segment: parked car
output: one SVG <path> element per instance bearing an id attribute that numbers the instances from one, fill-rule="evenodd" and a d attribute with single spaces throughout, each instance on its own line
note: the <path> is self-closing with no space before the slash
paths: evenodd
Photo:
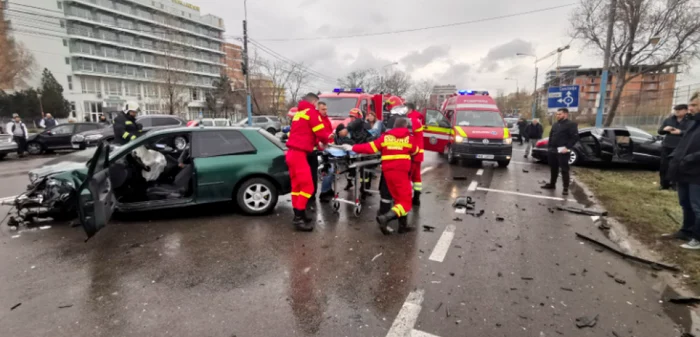
<path id="1" fill-rule="evenodd" d="M 506 121 L 511 137 L 517 137 L 520 133 L 519 127 L 517 123 L 519 119 L 520 118 L 518 118 L 507 117 L 503 119 Z"/>
<path id="2" fill-rule="evenodd" d="M 273 210 L 280 196 L 292 192 L 289 173 L 285 160 L 285 146 L 274 137 L 258 128 L 187 128 L 183 127 L 151 131 L 147 134 L 121 147 L 110 146 L 107 142 L 101 142 L 97 147 L 78 152 L 84 159 L 91 150 L 94 155 L 85 163 L 59 163 L 30 172 L 30 184 L 28 191 L 19 196 L 13 203 L 17 210 L 11 222 L 16 224 L 27 220 L 26 214 L 41 217 L 40 212 L 50 212 L 64 216 L 69 212 L 77 213 L 89 238 L 108 223 L 113 211 L 127 212 L 173 208 L 216 202 L 233 201 L 243 212 L 253 215 L 267 214 Z M 163 154 L 165 166 L 155 180 L 148 181 L 143 177 L 145 169 L 144 164 L 138 154 L 142 147 Z M 189 164 L 180 169 L 177 159 L 186 150 Z M 182 146 L 179 142 L 184 139 L 187 143 Z M 155 168 L 149 165 L 148 174 Z M 61 211 L 56 211 L 55 207 L 62 207 Z"/>
<path id="3" fill-rule="evenodd" d="M 17 145 L 14 141 L 12 135 L 6 134 L 0 134 L 0 160 L 5 158 L 9 153 L 13 153 L 17 152 Z"/>
<path id="4" fill-rule="evenodd" d="M 204 118 L 197 124 L 200 126 L 210 127 L 214 126 L 221 127 L 230 126 L 232 125 L 230 120 L 225 118 Z"/>
<path id="5" fill-rule="evenodd" d="M 282 126 L 279 117 L 275 116 L 253 116 L 252 126 L 255 127 L 261 128 L 265 130 L 269 133 L 273 135 L 281 131 Z M 248 122 L 248 118 L 245 118 L 237 123 L 238 126 L 245 126 Z"/>
<path id="6" fill-rule="evenodd" d="M 584 128 L 579 130 L 579 141 L 572 150 L 569 164 L 574 165 L 585 163 L 633 163 L 650 166 L 658 166 L 660 162 L 662 137 L 652 135 L 640 129 L 629 127 Z M 532 152 L 532 157 L 543 162 L 547 162 L 547 153 L 548 137 L 538 142 Z"/>
<path id="7" fill-rule="evenodd" d="M 103 140 L 106 140 L 110 142 L 114 139 L 113 127 L 109 124 L 107 127 L 97 130 L 88 131 L 76 134 L 71 139 L 71 147 L 74 149 L 85 149 L 86 147 L 95 146 Z M 179 117 L 170 115 L 141 115 L 136 118 L 137 122 L 142 125 L 145 132 L 155 128 L 164 128 L 184 126 L 187 124 L 187 121 Z"/>
<path id="8" fill-rule="evenodd" d="M 74 135 L 84 132 L 90 131 L 94 131 L 105 128 L 105 124 L 84 122 L 85 123 L 73 123 L 57 125 L 46 129 L 39 133 L 32 135 L 27 138 L 27 151 L 29 154 L 36 155 L 48 151 L 66 149 L 72 149 L 71 140 Z"/>

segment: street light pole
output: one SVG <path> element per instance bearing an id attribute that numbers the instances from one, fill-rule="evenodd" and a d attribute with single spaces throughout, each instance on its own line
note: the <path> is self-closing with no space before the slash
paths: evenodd
<path id="1" fill-rule="evenodd" d="M 607 31 L 606 46 L 604 54 L 604 60 L 603 71 L 601 76 L 600 93 L 600 99 L 596 117 L 596 128 L 601 128 L 603 123 L 603 115 L 605 107 L 605 102 L 607 94 L 607 87 L 608 77 L 611 55 L 611 46 L 615 20 L 616 0 L 610 0 L 610 9 L 608 26 Z"/>
<path id="2" fill-rule="evenodd" d="M 251 94 L 250 79 L 249 56 L 248 44 L 247 23 L 247 0 L 244 0 L 244 9 L 243 32 L 243 51 L 246 82 L 246 101 L 248 120 L 248 125 L 252 127 L 252 107 Z"/>
<path id="3" fill-rule="evenodd" d="M 512 78 L 508 77 L 504 79 L 508 80 L 512 80 L 516 82 L 516 97 L 518 92 L 519 94 L 519 83 L 517 78 Z"/>

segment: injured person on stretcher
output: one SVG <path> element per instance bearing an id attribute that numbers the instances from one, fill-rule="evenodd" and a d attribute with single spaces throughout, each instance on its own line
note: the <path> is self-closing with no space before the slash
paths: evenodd
<path id="1" fill-rule="evenodd" d="M 110 166 L 110 175 L 116 198 L 121 203 L 135 203 L 169 199 L 186 199 L 191 197 L 193 191 L 192 180 L 194 168 L 191 156 L 189 133 L 171 134 L 156 138 L 137 148 Z"/>

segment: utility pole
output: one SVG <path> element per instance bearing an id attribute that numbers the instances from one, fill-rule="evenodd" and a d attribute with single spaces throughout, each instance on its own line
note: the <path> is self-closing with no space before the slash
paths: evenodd
<path id="1" fill-rule="evenodd" d="M 605 110 L 605 102 L 607 94 L 607 87 L 608 77 L 611 55 L 611 46 L 614 28 L 616 7 L 617 0 L 610 0 L 610 9 L 607 33 L 606 47 L 604 53 L 604 60 L 603 71 L 601 76 L 600 93 L 600 99 L 596 117 L 596 128 L 602 127 L 603 121 L 603 114 Z"/>
<path id="2" fill-rule="evenodd" d="M 250 80 L 249 57 L 248 43 L 247 26 L 247 0 L 244 0 L 244 9 L 243 32 L 243 53 L 244 61 L 243 70 L 245 75 L 246 85 L 246 101 L 248 121 L 248 125 L 252 127 L 252 110 L 251 93 Z"/>
<path id="3" fill-rule="evenodd" d="M 538 93 L 537 89 L 538 71 L 537 60 L 536 58 L 535 65 L 535 69 L 534 88 L 534 92 L 533 99 L 534 99 L 531 117 L 534 118 L 537 116 L 538 104 Z"/>

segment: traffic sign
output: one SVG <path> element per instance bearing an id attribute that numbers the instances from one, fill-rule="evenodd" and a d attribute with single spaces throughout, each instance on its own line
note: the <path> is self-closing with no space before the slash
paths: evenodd
<path id="1" fill-rule="evenodd" d="M 567 108 L 570 112 L 574 112 L 578 111 L 579 103 L 579 91 L 580 87 L 576 85 L 572 86 L 550 87 L 548 89 L 548 112 L 556 112 L 560 108 Z"/>

